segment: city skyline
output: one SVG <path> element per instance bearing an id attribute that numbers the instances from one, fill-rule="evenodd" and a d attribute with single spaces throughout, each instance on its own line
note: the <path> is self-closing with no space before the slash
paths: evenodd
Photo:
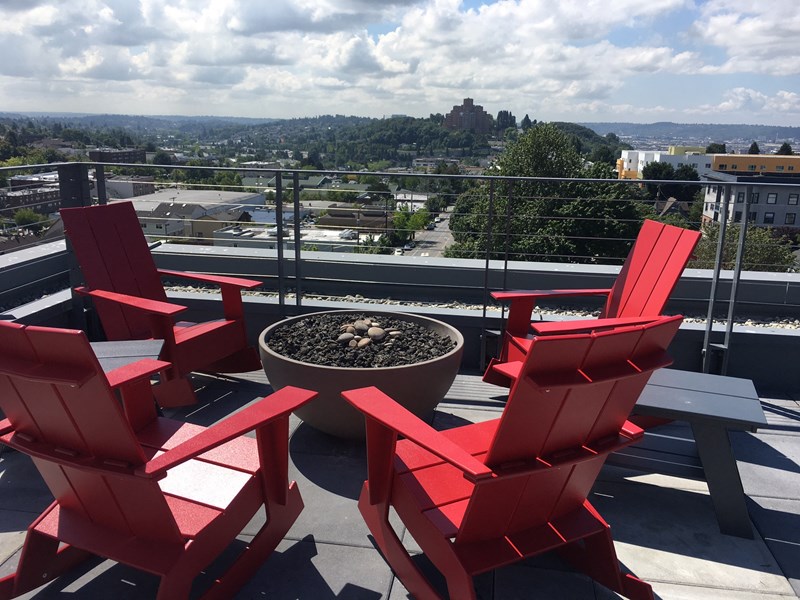
<path id="1" fill-rule="evenodd" d="M 777 0 L 758 4 L 743 0 L 662 0 L 650 4 L 628 0 L 548 3 L 524 0 L 404 0 L 377 3 L 366 0 L 279 0 L 266 4 L 252 0 L 172 1 L 78 0 L 68 3 L 33 0 L 0 1 L 0 49 L 7 58 L 0 65 L 0 112 L 69 112 L 159 115 L 171 114 L 287 118 L 334 114 L 380 117 L 398 113 L 422 118 L 433 112 L 446 113 L 468 96 L 492 114 L 509 109 L 519 120 L 526 114 L 537 120 L 705 123 L 739 123 L 800 126 L 800 5 L 794 0 Z"/>

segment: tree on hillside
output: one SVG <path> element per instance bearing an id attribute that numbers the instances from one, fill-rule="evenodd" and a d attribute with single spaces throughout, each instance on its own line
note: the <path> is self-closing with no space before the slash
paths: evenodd
<path id="1" fill-rule="evenodd" d="M 516 118 L 510 111 L 506 110 L 502 110 L 498 112 L 498 114 L 495 123 L 495 128 L 497 132 L 503 132 L 508 129 L 512 128 L 516 129 Z"/>
<path id="2" fill-rule="evenodd" d="M 617 156 L 613 152 L 608 146 L 598 146 L 593 150 L 589 156 L 589 160 L 592 162 L 598 162 L 613 165 L 616 163 Z"/>
<path id="3" fill-rule="evenodd" d="M 406 242 L 414 237 L 414 232 L 423 229 L 430 220 L 430 215 L 427 210 L 423 209 L 413 212 L 410 211 L 408 207 L 403 206 L 400 210 L 394 213 L 392 220 L 393 230 L 389 235 L 389 240 L 392 245 L 398 245 Z"/>
<path id="4" fill-rule="evenodd" d="M 172 159 L 171 155 L 163 150 L 158 150 L 155 154 L 153 158 L 153 164 L 160 165 L 172 165 Z"/>
<path id="5" fill-rule="evenodd" d="M 29 208 L 21 208 L 15 212 L 13 216 L 15 224 L 19 227 L 24 227 L 37 234 L 44 226 L 47 222 L 47 217 L 36 212 Z"/>
<path id="6" fill-rule="evenodd" d="M 755 227 L 748 227 L 745 236 L 745 247 L 742 266 L 742 270 L 757 271 L 791 272 L 796 270 L 794 256 L 790 245 L 786 239 L 774 237 L 769 228 Z M 718 224 L 712 223 L 703 226 L 703 235 L 696 248 L 693 257 L 688 266 L 692 268 L 714 268 L 720 228 Z M 723 249 L 722 269 L 734 269 L 740 226 L 731 224 L 728 228 Z"/>
<path id="7" fill-rule="evenodd" d="M 777 155 L 792 155 L 794 154 L 791 146 L 788 142 L 784 142 L 781 146 L 776 152 Z"/>
<path id="8" fill-rule="evenodd" d="M 676 169 L 668 163 L 656 162 L 650 162 L 642 170 L 642 175 L 645 180 L 668 180 L 699 181 L 699 176 L 695 168 L 690 165 L 683 165 Z M 658 201 L 666 201 L 671 197 L 681 202 L 691 203 L 700 189 L 700 185 L 666 183 L 664 184 L 647 184 L 646 188 L 649 200 Z"/>
<path id="9" fill-rule="evenodd" d="M 747 153 L 750 154 L 760 154 L 760 149 L 758 145 L 755 141 L 753 141 L 750 146 Z"/>
<path id="10" fill-rule="evenodd" d="M 602 262 L 609 256 L 625 256 L 630 238 L 634 237 L 642 221 L 637 204 L 618 198 L 628 198 L 630 191 L 617 181 L 609 166 L 598 163 L 587 176 L 610 179 L 607 185 L 576 181 L 564 182 L 533 180 L 497 179 L 462 194 L 457 201 L 450 223 L 455 243 L 446 251 L 449 257 L 483 257 L 490 243 L 493 258 L 503 258 L 507 249 L 509 258 L 516 260 Z M 527 177 L 546 178 L 577 178 L 588 174 L 583 172 L 583 160 L 575 149 L 571 136 L 552 124 L 539 124 L 525 133 L 500 156 L 494 174 L 507 178 Z M 491 236 L 488 231 L 490 203 L 494 214 Z"/>
<path id="11" fill-rule="evenodd" d="M 526 131 L 532 127 L 532 122 L 527 113 L 523 118 L 521 122 L 521 127 L 523 131 Z"/>
<path id="12" fill-rule="evenodd" d="M 710 143 L 706 148 L 706 154 L 727 154 L 726 144 L 722 143 Z"/>

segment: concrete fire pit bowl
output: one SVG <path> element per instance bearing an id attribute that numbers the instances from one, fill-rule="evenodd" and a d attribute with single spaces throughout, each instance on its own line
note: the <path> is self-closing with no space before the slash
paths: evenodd
<path id="1" fill-rule="evenodd" d="M 452 385 L 461 363 L 464 340 L 460 332 L 446 323 L 430 318 L 398 312 L 378 311 L 327 311 L 297 316 L 275 323 L 264 330 L 259 337 L 259 349 L 264 372 L 275 391 L 290 384 L 319 392 L 319 397 L 296 411 L 297 416 L 313 428 L 340 438 L 360 439 L 365 436 L 364 416 L 340 397 L 341 391 L 375 385 L 417 416 L 424 417 L 431 413 Z M 327 366 L 296 360 L 278 353 L 269 346 L 270 341 L 280 328 L 289 327 L 310 317 L 326 315 L 341 316 L 344 323 L 348 315 L 365 314 L 379 320 L 396 319 L 419 325 L 443 337 L 448 337 L 455 342 L 453 349 L 434 359 L 398 366 L 361 368 L 353 367 Z"/>

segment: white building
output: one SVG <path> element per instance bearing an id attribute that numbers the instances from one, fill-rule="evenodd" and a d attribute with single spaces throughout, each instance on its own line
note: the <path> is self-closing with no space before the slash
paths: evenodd
<path id="1" fill-rule="evenodd" d="M 214 190 L 193 190 L 166 188 L 154 193 L 135 197 L 131 200 L 141 224 L 143 232 L 149 236 L 183 236 L 192 230 L 190 222 L 203 217 L 223 213 L 232 209 L 263 206 L 265 201 L 264 195 L 259 193 L 222 191 Z"/>
<path id="2" fill-rule="evenodd" d="M 679 167 L 687 165 L 694 167 L 701 179 L 706 174 L 712 171 L 712 155 L 689 151 L 685 153 L 678 153 L 674 148 L 667 151 L 655 151 L 625 150 L 621 151 L 621 157 L 617 162 L 617 168 L 620 179 L 643 179 L 642 171 L 650 163 L 657 162 L 670 164 L 676 171 Z"/>
<path id="3" fill-rule="evenodd" d="M 214 246 L 237 247 L 245 247 L 267 249 L 278 249 L 277 228 L 273 227 L 269 228 L 233 226 L 213 232 Z M 310 228 L 302 228 L 300 234 L 301 248 L 305 250 L 328 252 L 354 252 L 359 242 L 359 234 L 353 230 L 334 230 Z M 283 245 L 285 250 L 290 251 L 295 249 L 294 229 L 290 228 L 284 228 Z"/>
<path id="4" fill-rule="evenodd" d="M 728 221 L 741 222 L 746 209 L 748 216 L 748 222 L 762 226 L 791 227 L 800 227 L 800 179 L 787 177 L 753 176 L 738 176 L 715 172 L 706 176 L 704 180 L 713 183 L 705 187 L 705 191 L 703 218 L 704 222 L 720 222 L 726 186 L 713 185 L 714 182 L 723 183 L 733 183 L 728 211 Z M 745 202 L 748 186 L 752 186 L 750 198 L 745 209 Z"/>

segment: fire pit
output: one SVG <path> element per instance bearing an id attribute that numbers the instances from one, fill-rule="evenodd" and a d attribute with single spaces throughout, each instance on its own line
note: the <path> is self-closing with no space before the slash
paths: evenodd
<path id="1" fill-rule="evenodd" d="M 423 417 L 435 408 L 452 384 L 460 365 L 464 339 L 458 330 L 438 320 L 406 313 L 379 311 L 360 312 L 350 311 L 328 311 L 298 316 L 275 323 L 263 331 L 258 339 L 261 361 L 270 384 L 276 390 L 290 384 L 319 391 L 319 397 L 295 413 L 305 422 L 316 429 L 338 437 L 358 439 L 365 437 L 364 417 L 340 397 L 343 390 L 375 385 L 413 413 Z"/>

